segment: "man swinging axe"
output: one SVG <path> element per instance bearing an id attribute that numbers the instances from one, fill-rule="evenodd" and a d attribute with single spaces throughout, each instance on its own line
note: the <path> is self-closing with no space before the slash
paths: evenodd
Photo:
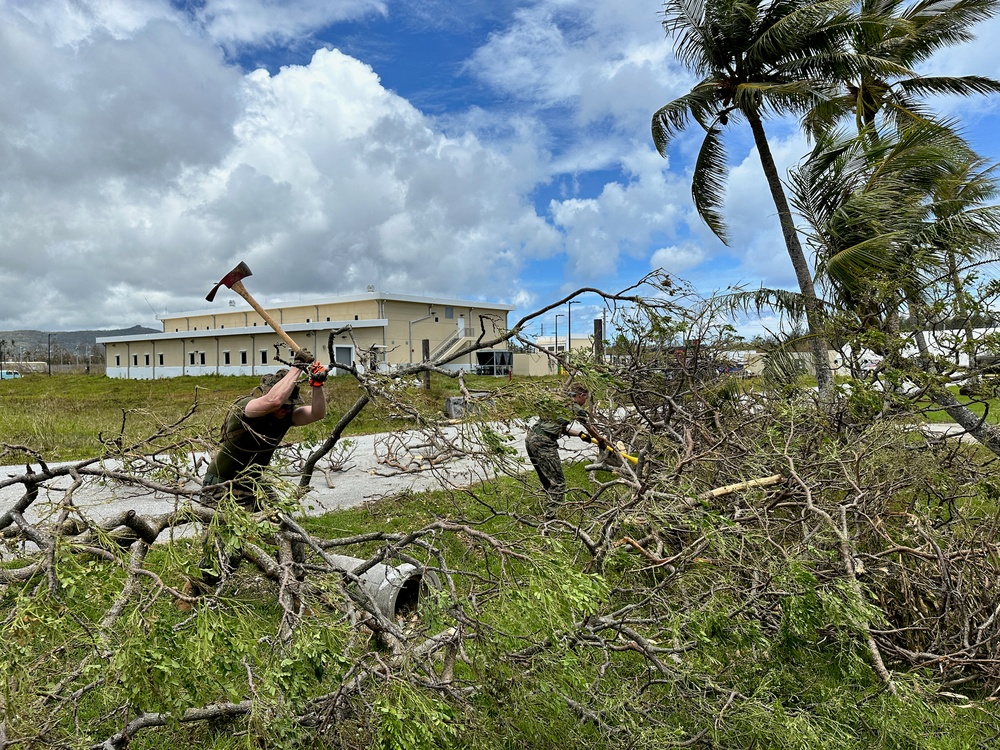
<path id="1" fill-rule="evenodd" d="M 296 345 L 270 317 L 265 316 L 277 333 L 288 341 L 295 352 L 292 366 L 263 376 L 254 391 L 234 404 L 223 425 L 220 445 L 206 471 L 203 481 L 202 503 L 216 508 L 228 497 L 249 513 L 260 512 L 276 500 L 275 489 L 267 480 L 265 470 L 288 430 L 294 426 L 303 426 L 323 419 L 326 413 L 326 401 L 323 387 L 329 370 L 314 358 L 311 352 Z M 199 579 L 189 581 L 183 590 L 186 596 L 203 594 L 216 586 L 241 563 L 243 555 L 243 541 L 230 528 L 220 525 L 207 533 L 203 545 L 203 557 L 199 564 Z M 242 263 L 215 286 L 209 296 L 210 301 L 221 284 L 236 290 L 251 301 L 240 280 L 251 274 L 248 267 Z M 293 543 L 292 550 L 297 578 L 301 578 L 301 565 L 306 557 L 303 543 Z M 301 398 L 299 380 L 307 377 L 311 395 L 308 405 Z M 176 606 L 183 611 L 191 610 L 190 600 L 179 599 Z"/>

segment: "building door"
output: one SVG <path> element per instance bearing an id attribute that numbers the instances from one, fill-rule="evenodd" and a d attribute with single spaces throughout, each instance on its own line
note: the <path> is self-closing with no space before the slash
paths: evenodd
<path id="1" fill-rule="evenodd" d="M 334 346 L 334 360 L 337 364 L 341 364 L 350 367 L 353 362 L 353 346 Z M 335 371 L 335 374 L 340 371 Z"/>

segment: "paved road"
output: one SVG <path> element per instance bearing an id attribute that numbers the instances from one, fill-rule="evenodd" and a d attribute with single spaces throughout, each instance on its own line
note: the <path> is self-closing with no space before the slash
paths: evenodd
<path id="1" fill-rule="evenodd" d="M 963 441 L 968 441 L 975 442 L 975 438 L 968 434 L 962 426 L 956 423 L 928 423 L 920 426 L 920 430 L 929 437 L 949 438 L 954 438 Z"/>
<path id="2" fill-rule="evenodd" d="M 430 446 L 422 434 L 410 432 L 345 437 L 340 453 L 336 456 L 339 470 L 315 473 L 311 490 L 303 500 L 305 512 L 311 516 L 408 491 L 415 492 L 451 487 L 463 487 L 489 478 L 492 474 L 481 462 L 469 457 L 448 458 L 441 444 Z M 175 495 L 155 492 L 142 488 L 108 483 L 95 479 L 86 479 L 74 493 L 74 503 L 92 519 L 98 522 L 132 508 L 141 515 L 156 516 L 173 510 L 177 501 Z M 564 458 L 579 460 L 596 456 L 596 448 L 575 439 L 565 439 L 561 442 Z M 514 466 L 523 471 L 531 470 L 523 449 L 524 426 L 502 431 L 509 436 L 508 445 L 518 450 Z M 957 424 L 930 424 L 920 427 L 925 434 L 972 440 Z M 473 451 L 483 446 L 476 434 L 449 427 L 446 434 L 454 444 Z M 0 489 L 0 516 L 7 512 L 23 494 L 23 484 L 13 484 Z M 69 476 L 55 478 L 45 486 L 48 501 L 59 502 L 73 481 Z M 0 466 L 0 481 L 24 474 L 24 465 Z M 35 519 L 47 503 L 40 497 L 28 518 Z"/>
<path id="3" fill-rule="evenodd" d="M 481 461 L 466 457 L 452 457 L 447 443 L 429 444 L 425 436 L 414 431 L 350 437 L 342 440 L 341 454 L 336 454 L 339 470 L 315 473 L 311 489 L 302 502 L 309 515 L 320 515 L 331 510 L 355 505 L 408 491 L 417 492 L 449 486 L 461 488 L 492 476 Z M 81 487 L 74 492 L 74 503 L 96 522 L 133 508 L 140 515 L 155 516 L 173 510 L 177 501 L 174 495 L 129 486 L 111 485 L 97 479 L 86 479 Z M 445 431 L 451 445 L 474 451 L 483 446 L 477 434 L 457 427 L 447 427 Z M 502 432 L 509 437 L 507 444 L 517 449 L 520 471 L 531 470 L 523 450 L 524 428 L 520 426 Z M 9 510 L 23 494 L 23 484 L 0 488 L 0 517 Z M 60 501 L 73 481 L 69 476 L 55 478 L 46 485 L 47 498 L 53 502 Z M 594 448 L 577 440 L 565 439 L 563 443 L 565 458 L 597 455 Z M 0 467 L 0 481 L 25 473 L 24 465 Z M 45 504 L 40 497 L 35 504 L 40 507 L 28 516 L 34 519 Z"/>

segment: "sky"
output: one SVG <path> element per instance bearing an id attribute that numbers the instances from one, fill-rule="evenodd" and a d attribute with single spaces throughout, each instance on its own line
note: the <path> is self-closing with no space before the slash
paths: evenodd
<path id="1" fill-rule="evenodd" d="M 702 134 L 694 126 L 661 158 L 650 140 L 650 118 L 658 108 L 690 90 L 696 80 L 674 60 L 655 0 L 47 0 L 0 0 L 0 304 L 0 330 L 35 329 L 48 331 L 160 326 L 156 316 L 208 307 L 203 297 L 226 271 L 244 260 L 254 273 L 245 286 L 265 307 L 367 290 L 514 304 L 511 322 L 582 287 L 618 292 L 659 268 L 705 295 L 735 285 L 795 288 L 795 280 L 750 135 L 734 131 L 727 141 L 732 162 L 725 211 L 731 238 L 728 248 L 712 235 L 693 211 L 689 176 Z M 939 53 L 922 73 L 1000 75 L 1000 20 L 978 25 L 976 42 Z M 940 101 L 939 110 L 958 119 L 974 146 L 989 159 L 1000 159 L 999 97 Z M 791 122 L 767 123 L 774 154 L 784 168 L 798 162 L 810 147 Z M 584 295 L 572 312 L 574 333 L 587 333 L 601 310 L 595 295 Z M 551 335 L 556 309 L 527 330 Z M 748 334 L 774 323 L 766 320 L 743 325 Z"/>

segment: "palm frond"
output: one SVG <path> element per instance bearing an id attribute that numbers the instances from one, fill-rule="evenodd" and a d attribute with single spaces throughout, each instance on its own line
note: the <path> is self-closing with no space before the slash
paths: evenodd
<path id="1" fill-rule="evenodd" d="M 692 118 L 700 122 L 710 116 L 714 118 L 715 89 L 711 80 L 701 82 L 691 91 L 662 107 L 654 113 L 651 123 L 651 131 L 654 144 L 661 156 L 666 156 L 668 146 L 674 135 L 684 130 Z"/>
<path id="2" fill-rule="evenodd" d="M 732 316 L 753 313 L 759 316 L 765 312 L 775 312 L 785 317 L 794 324 L 801 325 L 807 321 L 807 303 L 801 293 L 782 289 L 762 288 L 754 290 L 740 290 L 717 297 L 721 310 Z"/>
<path id="3" fill-rule="evenodd" d="M 897 86 L 908 94 L 924 96 L 941 94 L 967 96 L 1000 93 L 1000 82 L 990 78 L 982 76 L 972 75 L 968 76 L 919 77 L 898 81 Z"/>
<path id="4" fill-rule="evenodd" d="M 719 129 L 713 127 L 707 131 L 696 161 L 692 182 L 692 196 L 698 213 L 713 232 L 724 243 L 728 244 L 724 221 L 719 210 L 725 196 L 727 172 L 726 154 Z"/>

